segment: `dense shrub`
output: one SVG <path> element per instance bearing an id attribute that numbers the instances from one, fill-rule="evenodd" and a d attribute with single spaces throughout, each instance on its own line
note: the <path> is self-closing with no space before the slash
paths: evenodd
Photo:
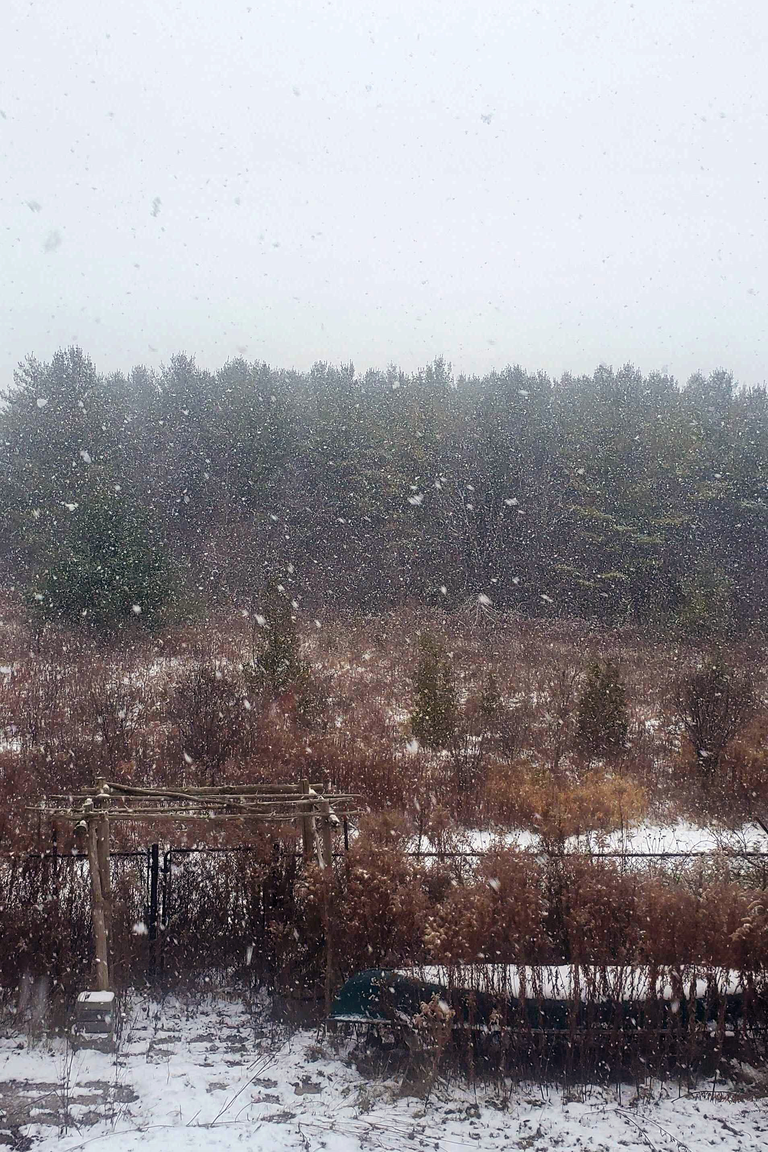
<path id="1" fill-rule="evenodd" d="M 721 775 L 725 778 L 731 805 L 736 801 L 741 809 L 747 812 L 753 812 L 765 819 L 768 815 L 768 717 L 761 715 L 755 717 L 725 749 L 720 760 Z"/>
<path id="2" fill-rule="evenodd" d="M 308 670 L 302 661 L 294 606 L 282 585 L 271 583 L 264 594 L 263 613 L 257 615 L 257 625 L 261 630 L 262 643 L 254 658 L 254 674 L 271 694 L 279 694 L 296 685 L 308 675 Z M 259 635 L 254 631 L 254 639 Z"/>
<path id="3" fill-rule="evenodd" d="M 641 931 L 638 954 L 642 960 L 668 964 L 703 963 L 760 971 L 768 960 L 768 922 L 762 892 L 749 890 L 731 881 L 712 878 L 706 883 L 681 881 L 677 883 L 648 878 L 639 890 L 637 904 L 637 921 Z"/>
<path id="4" fill-rule="evenodd" d="M 92 497 L 80 505 L 72 504 L 72 522 L 57 544 L 53 557 L 35 584 L 29 603 L 43 618 L 100 634 L 119 631 L 133 624 L 155 629 L 168 620 L 177 596 L 177 581 L 157 529 L 140 510 L 127 503 L 122 495 L 112 493 Z"/>
<path id="5" fill-rule="evenodd" d="M 590 758 L 619 754 L 626 748 L 629 725 L 625 688 L 615 662 L 608 660 L 604 662 L 594 661 L 590 664 L 585 685 L 578 703 L 577 738 L 579 747 Z"/>
<path id="6" fill-rule="evenodd" d="M 532 766 L 523 760 L 509 766 L 497 766 L 490 776 L 487 791 L 489 813 L 498 826 L 526 828 L 540 833 L 546 843 L 561 844 L 570 837 L 592 832 L 608 832 L 631 825 L 639 819 L 645 811 L 646 803 L 643 791 L 631 778 L 610 776 L 598 771 L 590 771 L 581 779 L 563 780 L 561 776 Z"/>
<path id="7" fill-rule="evenodd" d="M 419 659 L 413 678 L 413 691 L 414 701 L 411 716 L 411 728 L 414 736 L 429 748 L 438 749 L 447 747 L 456 733 L 458 714 L 455 686 L 451 661 L 442 643 L 429 633 L 422 633 L 419 638 Z"/>
<path id="8" fill-rule="evenodd" d="M 483 859 L 474 877 L 466 884 L 452 886 L 440 906 L 430 915 L 424 930 L 424 944 L 433 962 L 445 964 L 486 962 L 529 963 L 547 955 L 544 891 L 541 867 L 535 857 L 521 852 L 498 849 Z"/>
<path id="9" fill-rule="evenodd" d="M 751 717 L 756 707 L 752 682 L 749 673 L 729 668 L 720 656 L 716 655 L 690 669 L 679 679 L 675 687 L 675 704 L 678 719 L 689 741 L 704 775 L 711 775 L 716 772 L 725 749 Z"/>
<path id="10" fill-rule="evenodd" d="M 341 886 L 342 897 L 334 901 L 333 922 L 333 940 L 341 976 L 351 975 L 356 969 L 419 962 L 423 954 L 422 941 L 429 908 L 429 901 L 422 865 L 405 852 L 403 844 L 404 829 L 383 821 L 361 835 L 344 859 Z"/>
<path id="11" fill-rule="evenodd" d="M 555 955 L 569 962 L 591 962 L 606 963 L 631 962 L 635 958 L 641 925 L 637 915 L 637 892 L 642 883 L 636 875 L 622 873 L 616 862 L 583 858 L 555 859 L 549 861 L 547 924 Z"/>
<path id="12" fill-rule="evenodd" d="M 518 698 L 513 703 L 503 695 L 495 674 L 491 670 L 484 680 L 480 694 L 476 701 L 470 701 L 469 707 L 465 710 L 471 717 L 474 704 L 488 745 L 493 751 L 509 760 L 519 754 L 525 742 L 526 730 L 532 723 L 533 713 L 530 701 Z"/>
<path id="13" fill-rule="evenodd" d="M 173 692 L 172 709 L 178 731 L 181 755 L 179 769 L 183 772 L 183 764 L 200 766 L 204 771 L 207 783 L 216 784 L 223 765 L 237 751 L 247 754 L 250 734 L 250 720 L 253 710 L 237 680 L 220 668 L 213 666 L 203 666 L 190 670 L 177 684 Z"/>

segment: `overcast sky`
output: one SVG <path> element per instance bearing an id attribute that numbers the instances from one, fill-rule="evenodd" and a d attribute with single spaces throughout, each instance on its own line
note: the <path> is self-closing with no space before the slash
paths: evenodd
<path id="1" fill-rule="evenodd" d="M 763 0 L 378 0 L 129 0 L 0 0 L 0 389 L 26 353 L 47 359 L 59 346 L 77 341 L 106 370 L 161 362 L 182 349 L 213 368 L 236 354 L 303 369 L 316 360 L 415 369 L 441 354 L 459 371 L 480 372 L 515 361 L 530 369 L 591 371 L 599 361 L 669 369 L 680 378 L 724 363 L 746 384 L 768 379 L 768 8 Z"/>

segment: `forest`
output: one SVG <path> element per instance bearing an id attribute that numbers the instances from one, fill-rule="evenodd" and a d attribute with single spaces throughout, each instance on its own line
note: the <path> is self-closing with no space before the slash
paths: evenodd
<path id="1" fill-rule="evenodd" d="M 765 369 L 768 6 L 718 0 L 477 3 L 473 0 L 132 2 L 0 0 L 0 203 L 0 1054 L 0 1152 L 460 1152 L 751 1152 L 768 1147 L 768 374 Z"/>
<path id="2" fill-rule="evenodd" d="M 693 375 L 683 387 L 667 374 L 601 366 L 590 376 L 552 377 L 515 366 L 481 377 L 456 376 L 440 358 L 413 375 L 391 367 L 358 375 L 352 365 L 317 364 L 306 373 L 236 359 L 211 372 L 181 353 L 158 371 L 140 367 L 104 375 L 81 349 L 69 346 L 44 363 L 31 356 L 19 366 L 0 406 L 0 570 L 4 583 L 22 593 L 31 613 L 105 632 L 136 619 L 150 627 L 199 616 L 212 604 L 254 609 L 270 580 L 279 581 L 301 605 L 378 611 L 411 602 L 451 610 L 473 600 L 530 617 L 589 619 L 607 625 L 635 625 L 704 639 L 763 625 L 765 613 L 768 456 L 768 394 L 765 387 L 741 388 L 726 369 Z"/>
<path id="3" fill-rule="evenodd" d="M 741 390 L 725 370 L 677 382 L 628 367 L 557 381 L 516 368 L 480 379 L 455 377 L 441 360 L 414 376 L 316 365 L 307 375 L 234 360 L 213 374 L 180 355 L 161 371 L 105 376 L 75 347 L 21 366 L 1 408 L 0 777 L 1 1013 L 26 986 L 56 989 L 50 1001 L 61 1019 L 93 970 L 92 905 L 77 797 L 100 781 L 138 789 L 305 788 L 342 796 L 352 812 L 332 825 L 333 850 L 316 861 L 289 820 L 267 831 L 236 813 L 225 828 L 198 817 L 115 822 L 108 856 L 111 978 L 116 988 L 266 990 L 282 1005 L 308 1004 L 316 1018 L 345 980 L 370 965 L 672 965 L 747 973 L 758 998 L 736 1041 L 741 1058 L 760 1064 L 768 1006 L 765 990 L 768 769 L 764 643 L 766 390 Z M 692 1073 L 713 1056 L 710 1032 L 698 1028 L 686 1040 L 685 1068 Z M 680 1063 L 654 1041 L 634 1071 L 665 1073 Z M 501 1051 L 497 1068 L 530 1074 L 529 1050 L 516 1059 Z M 600 1043 L 581 1069 L 586 1077 L 600 1074 Z"/>

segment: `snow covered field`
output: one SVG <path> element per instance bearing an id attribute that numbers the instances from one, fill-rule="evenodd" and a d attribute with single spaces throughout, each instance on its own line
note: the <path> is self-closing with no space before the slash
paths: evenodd
<path id="1" fill-rule="evenodd" d="M 648 820 L 635 826 L 610 833 L 592 833 L 585 836 L 568 838 L 565 845 L 566 852 L 586 852 L 656 857 L 663 854 L 736 853 L 750 852 L 768 855 L 768 835 L 756 824 L 746 823 L 734 828 L 695 825 L 684 821 L 662 825 Z M 498 847 L 510 847 L 525 850 L 535 850 L 541 847 L 541 837 L 529 831 L 515 830 L 501 834 L 478 830 L 468 830 L 455 837 L 457 849 L 481 854 Z M 435 850 L 436 846 L 423 836 L 418 846 L 421 851 Z M 418 842 L 414 839 L 409 846 L 415 850 Z"/>
<path id="2" fill-rule="evenodd" d="M 10 1132 L 17 1148 L 78 1152 L 87 1148 L 99 1152 L 226 1152 L 242 1148 L 254 1152 L 361 1152 L 365 1150 L 458 1152 L 462 1149 L 527 1150 L 534 1152 L 701 1152 L 715 1148 L 730 1152 L 754 1152 L 768 1148 L 768 1097 L 755 1087 L 702 1084 L 697 1092 L 658 1083 L 638 1097 L 633 1085 L 564 1095 L 561 1090 L 517 1085 L 505 1096 L 499 1089 L 439 1084 L 428 1103 L 398 1096 L 398 1081 L 365 1080 L 344 1058 L 347 1042 L 338 1044 L 313 1032 L 280 1030 L 260 1014 L 249 1015 L 242 1004 L 219 996 L 189 1004 L 169 999 L 161 1005 L 137 996 L 128 1004 L 121 1042 L 117 1054 L 69 1050 L 63 1040 L 33 1042 L 7 1033 L 0 1038 L 0 1132 Z"/>

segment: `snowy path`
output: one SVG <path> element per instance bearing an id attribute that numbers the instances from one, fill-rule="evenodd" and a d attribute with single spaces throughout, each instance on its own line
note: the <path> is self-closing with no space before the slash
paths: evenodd
<path id="1" fill-rule="evenodd" d="M 625 1086 L 620 1103 L 616 1091 L 592 1090 L 587 1101 L 567 1101 L 558 1089 L 515 1088 L 506 1103 L 490 1088 L 439 1087 L 430 1103 L 396 1097 L 397 1082 L 366 1081 L 313 1032 L 277 1033 L 269 1024 L 248 1015 L 240 1003 L 213 998 L 188 1006 L 172 1000 L 161 1006 L 138 998 L 131 1007 L 118 1053 L 68 1052 L 63 1040 L 32 1046 L 16 1037 L 0 1039 L 0 1129 L 33 1138 L 33 1149 L 62 1152 L 91 1149 L 95 1152 L 228 1152 L 240 1148 L 255 1152 L 361 1152 L 376 1149 L 386 1152 L 459 1152 L 464 1149 L 601 1152 L 701 1152 L 715 1148 L 730 1152 L 768 1151 L 768 1099 L 737 1099 L 727 1092 L 712 1099 L 711 1085 L 678 1099 L 677 1085 L 655 1086 L 652 1100 L 636 1101 L 633 1087 Z"/>

